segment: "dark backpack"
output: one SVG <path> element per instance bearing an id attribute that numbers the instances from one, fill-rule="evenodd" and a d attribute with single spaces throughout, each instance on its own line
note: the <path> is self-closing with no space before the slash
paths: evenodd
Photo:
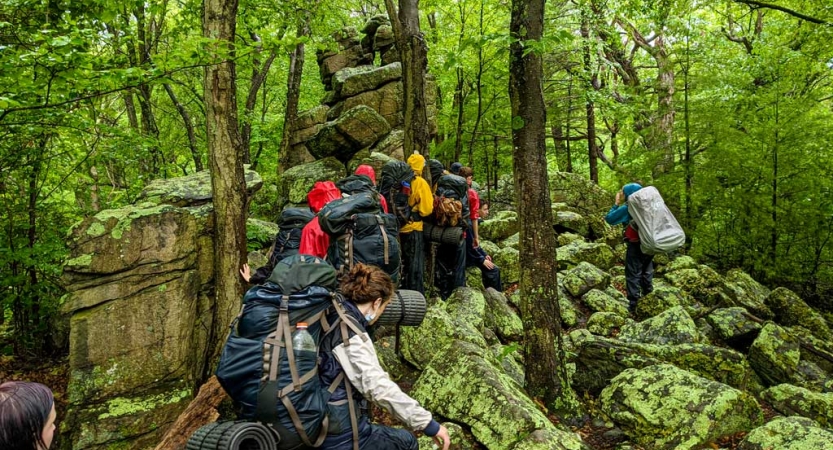
<path id="1" fill-rule="evenodd" d="M 400 228 L 404 226 L 412 220 L 422 220 L 418 214 L 413 214 L 412 209 L 409 204 L 409 200 L 411 184 L 415 176 L 411 167 L 405 161 L 390 161 L 383 166 L 381 176 L 380 192 L 385 198 L 392 213 L 396 218 Z"/>
<path id="2" fill-rule="evenodd" d="M 256 271 L 248 281 L 252 284 L 262 284 L 271 273 L 276 266 L 278 262 L 287 257 L 298 254 L 303 227 L 315 216 L 308 208 L 285 208 L 281 213 L 279 220 L 279 232 L 276 234 L 269 258 L 268 263 Z"/>
<path id="3" fill-rule="evenodd" d="M 358 175 L 354 174 L 337 181 L 335 184 L 342 194 L 353 195 L 362 192 L 375 192 L 375 186 L 370 178 L 365 175 Z"/>
<path id="4" fill-rule="evenodd" d="M 239 419 L 257 421 L 274 429 L 280 437 L 276 450 L 292 450 L 300 448 L 320 446 L 328 432 L 328 403 L 331 393 L 344 381 L 346 390 L 352 389 L 342 373 L 330 386 L 323 386 L 318 375 L 318 354 L 310 351 L 297 352 L 292 350 L 292 335 L 298 322 L 305 322 L 319 349 L 322 340 L 330 331 L 338 329 L 346 336 L 348 327 L 361 334 L 356 324 L 344 313 L 343 297 L 335 293 L 337 278 L 335 269 L 321 259 L 306 255 L 296 255 L 280 261 L 264 285 L 251 288 L 244 297 L 241 313 L 233 322 L 216 371 L 219 382 L 240 409 Z M 333 310 L 337 312 L 338 319 L 330 323 L 323 319 Z"/>
<path id="5" fill-rule="evenodd" d="M 383 213 L 379 207 L 378 193 L 373 192 L 363 192 L 330 202 L 318 213 L 320 228 L 331 237 L 326 259 L 338 270 L 350 269 L 357 262 L 378 266 L 388 274 L 396 285 L 399 281 L 401 260 L 399 244 L 397 238 L 399 228 L 396 218 L 391 214 Z"/>
<path id="6" fill-rule="evenodd" d="M 467 226 L 466 221 L 470 216 L 468 197 L 468 186 L 465 178 L 456 175 L 448 174 L 443 174 L 437 182 L 437 187 L 434 194 L 434 216 L 436 224 L 440 226 L 460 226 L 465 228 Z"/>

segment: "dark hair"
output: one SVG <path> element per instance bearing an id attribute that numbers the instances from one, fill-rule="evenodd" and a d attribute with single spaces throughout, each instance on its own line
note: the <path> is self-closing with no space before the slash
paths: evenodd
<path id="1" fill-rule="evenodd" d="M 490 202 L 487 200 L 481 200 L 480 203 L 480 208 L 487 207 L 485 206 L 490 206 Z"/>
<path id="2" fill-rule="evenodd" d="M 458 175 L 464 178 L 466 178 L 470 176 L 473 176 L 473 170 L 471 167 L 465 166 L 459 170 Z"/>
<path id="3" fill-rule="evenodd" d="M 41 448 L 47 448 L 42 436 L 43 430 L 47 425 L 54 401 L 52 391 L 47 387 L 41 384 L 32 382 L 13 381 L 0 384 L 0 448 L 7 450 L 37 450 Z"/>
<path id="4" fill-rule="evenodd" d="M 395 287 L 389 275 L 377 266 L 367 265 L 361 263 L 357 263 L 341 278 L 340 291 L 345 297 L 356 304 L 363 304 L 375 301 L 376 299 L 381 298 L 384 302 L 392 297 Z"/>

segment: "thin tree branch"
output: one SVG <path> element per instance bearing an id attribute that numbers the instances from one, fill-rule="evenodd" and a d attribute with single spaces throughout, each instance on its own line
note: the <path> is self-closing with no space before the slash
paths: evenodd
<path id="1" fill-rule="evenodd" d="M 817 24 L 829 26 L 833 26 L 833 23 L 798 12 L 782 6 L 770 3 L 761 2 L 756 0 L 734 0 L 735 2 L 745 4 L 757 8 L 771 9 L 783 12 L 787 14 L 806 21 Z"/>

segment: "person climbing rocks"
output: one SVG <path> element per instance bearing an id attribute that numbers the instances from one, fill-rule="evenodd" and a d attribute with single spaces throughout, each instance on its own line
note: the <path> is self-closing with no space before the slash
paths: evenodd
<path id="1" fill-rule="evenodd" d="M 354 173 L 356 175 L 363 175 L 368 177 L 374 185 L 378 190 L 378 185 L 376 181 L 376 176 L 375 171 L 372 166 L 368 165 L 359 165 L 356 169 Z M 389 208 L 386 200 L 384 196 L 380 196 L 380 200 L 382 211 L 385 213 L 389 213 Z"/>
<path id="2" fill-rule="evenodd" d="M 317 215 L 303 228 L 300 242 L 299 253 L 318 257 L 322 259 L 326 257 L 330 241 L 329 236 L 321 229 Z M 328 203 L 341 197 L 341 193 L 332 181 L 325 181 L 323 182 L 316 182 L 313 188 L 308 194 L 308 204 L 311 211 L 316 214 Z"/>
<path id="3" fill-rule="evenodd" d="M 468 195 L 470 215 L 467 221 L 469 225 L 469 230 L 466 234 L 466 267 L 477 267 L 481 272 L 481 277 L 484 288 L 492 288 L 502 293 L 502 284 L 500 278 L 500 269 L 492 260 L 491 256 L 486 253 L 480 246 L 479 225 L 481 218 L 480 216 L 482 207 L 479 195 L 476 190 L 471 187 L 473 178 L 473 169 L 467 166 L 463 166 L 459 171 L 459 175 L 465 178 L 468 186 Z M 486 203 L 486 215 L 488 215 L 488 203 Z"/>
<path id="4" fill-rule="evenodd" d="M 429 185 L 422 175 L 425 164 L 425 158 L 418 153 L 414 153 L 408 159 L 407 163 L 415 173 L 410 185 L 410 193 L 408 197 L 408 205 L 411 211 L 410 220 L 401 228 L 399 233 L 402 258 L 402 279 L 399 286 L 403 289 L 415 290 L 424 293 L 425 249 L 423 231 L 423 219 L 430 216 L 433 211 L 433 196 Z"/>
<path id="5" fill-rule="evenodd" d="M 626 245 L 625 272 L 626 280 L 627 296 L 629 303 L 629 312 L 635 313 L 639 299 L 653 291 L 653 286 L 652 282 L 654 270 L 653 263 L 653 255 L 649 255 L 642 252 L 640 245 L 639 235 L 631 216 L 628 211 L 627 200 L 632 194 L 640 190 L 642 186 L 637 183 L 628 183 L 616 195 L 614 205 L 605 217 L 605 221 L 610 225 L 626 224 L 623 234 L 624 241 Z"/>

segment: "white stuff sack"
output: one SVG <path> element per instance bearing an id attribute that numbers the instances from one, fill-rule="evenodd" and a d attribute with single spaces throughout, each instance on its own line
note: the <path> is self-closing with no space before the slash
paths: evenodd
<path id="1" fill-rule="evenodd" d="M 629 214 L 636 223 L 641 245 L 641 250 L 646 254 L 669 253 L 683 246 L 685 242 L 685 234 L 678 222 L 666 205 L 657 189 L 652 186 L 647 186 L 628 196 L 627 202 Z"/>

